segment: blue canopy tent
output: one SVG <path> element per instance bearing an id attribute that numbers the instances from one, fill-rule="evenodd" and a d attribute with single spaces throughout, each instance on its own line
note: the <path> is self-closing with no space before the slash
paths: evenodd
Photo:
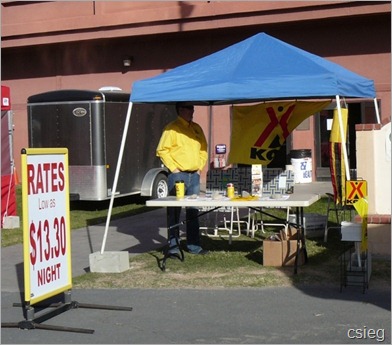
<path id="1" fill-rule="evenodd" d="M 259 101 L 334 98 L 340 110 L 340 97 L 374 99 L 378 122 L 379 118 L 373 81 L 352 72 L 337 64 L 281 41 L 264 33 L 260 33 L 217 52 L 184 65 L 178 67 L 154 77 L 138 81 L 133 84 L 124 132 L 127 133 L 133 103 L 174 103 L 180 101 L 186 101 L 202 105 L 239 104 Z M 106 229 L 108 228 L 112 204 L 114 199 L 126 136 L 123 135 L 123 142 L 121 146 L 114 182 Z M 347 162 L 347 152 L 345 156 Z"/>
<path id="2" fill-rule="evenodd" d="M 134 103 L 160 103 L 182 101 L 188 101 L 205 104 L 224 104 L 241 103 L 265 100 L 334 97 L 338 95 L 346 97 L 374 98 L 375 92 L 373 81 L 356 74 L 339 65 L 283 42 L 264 33 L 260 33 L 247 39 L 222 50 L 154 77 L 135 82 L 133 85 L 130 101 Z"/>

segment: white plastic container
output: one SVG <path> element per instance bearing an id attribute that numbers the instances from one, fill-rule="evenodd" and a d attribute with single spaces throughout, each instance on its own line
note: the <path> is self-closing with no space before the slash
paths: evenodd
<path id="1" fill-rule="evenodd" d="M 308 183 L 312 182 L 312 160 L 313 159 L 309 158 L 304 157 L 306 158 L 291 158 L 291 164 L 293 165 L 294 171 L 294 183 Z"/>
<path id="2" fill-rule="evenodd" d="M 357 223 L 346 221 L 342 221 L 341 224 L 341 240 L 344 241 L 351 241 L 358 242 L 362 241 L 362 223 Z"/>

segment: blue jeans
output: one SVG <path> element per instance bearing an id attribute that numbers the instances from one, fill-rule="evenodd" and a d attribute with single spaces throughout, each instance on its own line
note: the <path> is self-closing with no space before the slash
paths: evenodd
<path id="1" fill-rule="evenodd" d="M 199 210 L 193 207 L 186 207 L 186 238 L 188 251 L 192 253 L 197 253 L 201 250 L 200 241 L 199 222 L 198 218 Z M 168 177 L 168 181 L 169 195 L 176 195 L 175 188 L 175 181 L 184 181 L 185 187 L 185 195 L 192 195 L 194 194 L 199 195 L 200 189 L 200 175 L 196 172 L 181 172 L 177 173 L 171 173 Z M 179 243 L 180 239 L 179 232 L 179 226 L 172 227 L 180 222 L 181 207 L 167 207 L 167 222 L 169 229 L 168 233 L 169 247 L 169 252 L 174 252 L 178 251 L 177 241 Z"/>

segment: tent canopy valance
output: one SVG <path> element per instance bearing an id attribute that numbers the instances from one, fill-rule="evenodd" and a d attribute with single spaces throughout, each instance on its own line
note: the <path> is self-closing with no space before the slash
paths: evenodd
<path id="1" fill-rule="evenodd" d="M 186 101 L 207 105 L 222 104 L 245 103 L 270 100 L 295 99 L 333 98 L 337 95 L 349 98 L 375 98 L 375 90 L 373 81 L 348 70 L 344 67 L 279 40 L 264 33 L 260 33 L 217 52 L 166 72 L 154 77 L 138 81 L 133 84 L 130 101 L 134 103 L 163 103 L 181 101 Z"/>

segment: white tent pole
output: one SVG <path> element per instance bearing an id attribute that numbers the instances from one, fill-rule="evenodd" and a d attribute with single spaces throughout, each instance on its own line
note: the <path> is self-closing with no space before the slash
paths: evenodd
<path id="1" fill-rule="evenodd" d="M 346 146 L 346 138 L 345 138 L 343 125 L 341 108 L 340 103 L 340 99 L 339 95 L 336 95 L 336 102 L 338 111 L 338 115 L 339 125 L 340 129 L 341 141 L 343 152 L 344 161 L 346 173 L 346 179 L 350 181 L 350 174 L 348 162 L 348 158 Z"/>
<path id="2" fill-rule="evenodd" d="M 5 219 L 8 215 L 10 200 L 11 194 L 11 190 L 12 186 L 15 182 L 15 163 L 13 155 L 13 114 L 11 110 L 8 110 L 7 113 L 8 137 L 9 148 L 10 166 L 10 179 L 8 184 L 7 199 L 5 209 L 5 211 L 3 215 L 3 219 L 1 221 L 3 225 Z"/>
<path id="3" fill-rule="evenodd" d="M 213 122 L 212 115 L 212 107 L 210 104 L 208 112 L 209 122 L 209 130 L 208 147 L 208 163 L 207 161 L 208 167 L 208 171 L 210 167 L 211 157 L 212 138 L 213 137 L 212 132 L 212 120 Z"/>
<path id="4" fill-rule="evenodd" d="M 380 118 L 378 106 L 377 100 L 378 99 L 374 98 L 374 105 L 376 113 L 377 123 L 379 124 L 381 123 Z"/>
<path id="5" fill-rule="evenodd" d="M 130 119 L 133 104 L 134 103 L 130 102 L 128 107 L 125 124 L 124 126 L 121 144 L 117 163 L 114 180 L 112 190 L 110 202 L 105 228 L 104 236 L 101 249 L 101 254 L 103 254 L 105 248 L 108 231 L 109 226 L 111 217 L 112 210 L 117 187 L 118 179 L 121 167 L 123 154 L 127 136 Z"/>

